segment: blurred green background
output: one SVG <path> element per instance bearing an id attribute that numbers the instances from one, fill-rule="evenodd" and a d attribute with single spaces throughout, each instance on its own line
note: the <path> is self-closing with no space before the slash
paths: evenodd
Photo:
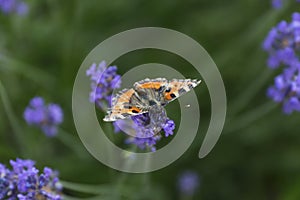
<path id="1" fill-rule="evenodd" d="M 0 162 L 5 163 L 18 157 L 36 160 L 39 167 L 49 166 L 60 171 L 60 178 L 65 181 L 94 185 L 109 185 L 115 193 L 122 192 L 129 185 L 133 185 L 132 195 L 141 195 L 138 199 L 180 199 L 176 185 L 178 174 L 188 169 L 197 171 L 201 181 L 199 189 L 193 199 L 215 200 L 220 199 L 266 199 L 270 200 L 283 199 L 300 199 L 300 137 L 299 130 L 300 114 L 284 115 L 281 111 L 281 106 L 273 103 L 265 95 L 267 87 L 273 83 L 273 78 L 280 71 L 271 71 L 266 66 L 267 54 L 261 50 L 261 44 L 271 27 L 283 19 L 289 20 L 292 12 L 299 10 L 300 5 L 293 1 L 289 1 L 279 10 L 272 9 L 270 1 L 252 0 L 188 0 L 184 1 L 164 0 L 143 1 L 133 0 L 129 1 L 119 0 L 110 1 L 48 0 L 44 1 L 33 0 L 25 2 L 29 4 L 29 13 L 25 16 L 0 14 L 0 78 L 2 85 L 1 89 L 0 118 Z M 212 152 L 202 160 L 198 159 L 198 152 L 210 119 L 210 100 L 206 86 L 196 88 L 201 109 L 201 121 L 199 133 L 188 151 L 178 160 L 166 168 L 147 174 L 126 174 L 113 170 L 94 159 L 84 148 L 77 135 L 73 122 L 71 104 L 72 87 L 77 71 L 83 60 L 94 47 L 107 38 L 124 30 L 147 26 L 165 27 L 179 31 L 198 41 L 208 52 L 214 60 L 222 75 L 226 89 L 228 101 L 228 110 L 226 123 L 221 137 Z M 23 112 L 30 99 L 37 95 L 44 97 L 47 101 L 60 104 L 64 111 L 65 119 L 58 137 L 48 139 L 37 129 L 26 124 L 23 118 Z M 192 67 L 176 55 L 156 50 L 143 50 L 130 53 L 119 58 L 114 64 L 123 68 L 118 72 L 122 74 L 132 67 L 143 63 L 156 62 L 171 66 L 182 72 L 185 76 L 190 77 L 194 75 Z M 178 119 L 180 115 L 171 108 L 167 110 L 173 118 Z M 73 191 L 66 190 L 66 194 L 79 195 Z"/>

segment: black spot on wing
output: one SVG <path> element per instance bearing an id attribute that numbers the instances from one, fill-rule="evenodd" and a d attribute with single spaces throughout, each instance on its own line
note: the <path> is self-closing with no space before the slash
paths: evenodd
<path id="1" fill-rule="evenodd" d="M 171 88 L 168 88 L 164 91 L 167 93 L 171 91 Z"/>
<path id="2" fill-rule="evenodd" d="M 155 89 L 159 92 L 162 92 L 165 88 L 167 86 L 161 86 L 157 89 Z"/>
<path id="3" fill-rule="evenodd" d="M 177 96 L 173 93 L 172 93 L 169 95 L 173 98 L 175 98 Z"/>

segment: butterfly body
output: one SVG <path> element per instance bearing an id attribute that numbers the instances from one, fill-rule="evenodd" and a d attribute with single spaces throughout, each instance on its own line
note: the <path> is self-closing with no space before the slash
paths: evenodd
<path id="1" fill-rule="evenodd" d="M 125 89 L 120 92 L 113 98 L 112 102 L 112 106 L 105 117 L 103 121 L 114 121 L 120 119 L 124 119 L 133 116 L 148 112 L 152 109 L 163 107 L 172 101 L 176 99 L 182 95 L 188 92 L 195 87 L 200 84 L 201 81 L 197 80 L 185 79 L 176 79 L 168 80 L 164 78 L 149 79 L 147 78 L 134 84 L 133 88 L 129 89 Z"/>

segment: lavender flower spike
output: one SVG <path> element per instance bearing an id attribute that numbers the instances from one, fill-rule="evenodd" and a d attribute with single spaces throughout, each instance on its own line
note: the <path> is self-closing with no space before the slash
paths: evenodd
<path id="1" fill-rule="evenodd" d="M 178 185 L 177 185 L 179 190 L 182 194 L 186 196 L 190 196 L 194 195 L 199 187 L 200 182 L 199 181 L 199 177 L 197 173 L 193 171 L 184 171 L 178 178 Z"/>
<path id="2" fill-rule="evenodd" d="M 272 28 L 269 33 L 265 39 L 263 43 L 263 48 L 269 55 L 268 59 L 267 64 L 270 68 L 276 68 L 281 65 L 288 66 L 293 66 L 299 64 L 299 59 L 297 55 L 299 54 L 300 34 L 300 13 L 293 13 L 292 17 L 292 21 L 289 23 L 285 21 L 281 21 L 278 25 Z"/>
<path id="3" fill-rule="evenodd" d="M 148 113 L 140 114 L 142 115 L 133 116 L 132 119 L 134 123 L 133 127 L 136 131 L 136 133 L 135 137 L 129 138 L 126 142 L 130 144 L 134 144 L 137 146 L 142 150 L 147 148 L 154 152 L 156 149 L 155 144 L 156 146 L 157 142 L 161 140 L 162 136 L 160 132 L 163 130 L 165 132 L 165 136 L 167 137 L 174 134 L 173 133 L 174 129 L 175 129 L 175 125 L 174 121 L 169 119 L 164 108 L 160 106 L 152 106 Z"/>
<path id="4" fill-rule="evenodd" d="M 86 75 L 90 77 L 91 83 L 90 101 L 96 104 L 100 109 L 105 110 L 107 106 L 110 106 L 111 100 L 111 96 L 114 89 L 119 88 L 120 88 L 121 82 L 121 76 L 117 74 L 117 67 L 115 66 L 107 66 L 106 62 L 104 61 L 103 61 L 99 64 L 93 63 L 90 67 L 86 72 Z"/>
<path id="5" fill-rule="evenodd" d="M 282 2 L 283 4 L 282 0 L 272 0 L 272 7 L 276 9 L 280 9 L 282 6 Z"/>
<path id="6" fill-rule="evenodd" d="M 0 164 L 0 199 L 4 199 L 17 200 L 15 199 L 24 200 L 49 199 L 50 200 L 61 200 L 62 198 L 60 194 L 62 189 L 62 187 L 59 181 L 57 172 L 49 168 L 45 167 L 41 174 L 35 166 L 35 162 L 31 160 L 16 159 L 15 161 L 11 159 L 10 163 L 13 169 L 8 169 L 2 164 Z"/>
<path id="7" fill-rule="evenodd" d="M 44 102 L 43 98 L 39 97 L 34 97 L 30 102 L 24 112 L 24 118 L 29 125 L 33 125 L 38 127 L 44 132 L 46 136 L 51 137 L 56 135 L 57 133 L 57 128 L 63 121 L 63 112 L 60 106 L 52 103 L 47 105 Z"/>
<path id="8" fill-rule="evenodd" d="M 281 9 L 283 5 L 283 3 L 286 1 L 282 0 L 272 0 L 271 4 L 272 2 L 272 7 L 275 9 Z M 299 0 L 298 0 L 295 1 L 298 3 L 300 2 Z"/>
<path id="9" fill-rule="evenodd" d="M 28 5 L 26 3 L 21 0 L 0 0 L 0 10 L 5 14 L 15 13 L 19 15 L 24 15 L 28 13 Z"/>
<path id="10" fill-rule="evenodd" d="M 270 87 L 267 92 L 267 96 L 277 102 L 283 104 L 283 112 L 286 114 L 290 114 L 294 111 L 300 111 L 300 63 L 299 59 L 300 49 L 300 13 L 296 12 L 292 14 L 292 21 L 289 23 L 285 21 L 281 21 L 276 27 L 273 27 L 264 41 L 263 45 L 263 49 L 269 53 L 268 64 L 269 68 L 276 68 L 280 66 L 284 66 L 283 72 L 275 78 L 274 85 Z"/>
<path id="11" fill-rule="evenodd" d="M 300 111 L 300 76 L 299 69 L 286 68 L 282 74 L 278 75 L 275 79 L 274 85 L 269 88 L 267 92 L 267 95 L 276 102 L 284 104 L 283 105 L 283 112 L 286 114 L 290 114 L 294 111 Z"/>

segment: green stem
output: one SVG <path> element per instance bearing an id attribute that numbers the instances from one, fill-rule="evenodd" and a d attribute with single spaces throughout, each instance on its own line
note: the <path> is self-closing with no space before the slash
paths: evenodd
<path id="1" fill-rule="evenodd" d="M 115 191 L 113 197 L 114 200 L 122 199 L 121 198 L 120 191 L 124 191 L 124 183 L 125 183 L 128 176 L 128 173 L 123 172 L 121 176 L 119 178 L 117 182 L 115 187 Z M 126 167 L 124 168 L 129 168 L 132 164 L 132 160 L 128 157 L 124 164 Z M 130 151 L 135 152 L 137 148 L 135 145 L 134 147 L 132 147 Z"/>
<path id="2" fill-rule="evenodd" d="M 64 188 L 79 192 L 83 193 L 99 195 L 100 194 L 108 194 L 114 191 L 111 187 L 112 186 L 104 185 L 93 185 L 85 184 L 75 183 L 64 181 L 60 181 L 62 184 Z"/>
<path id="3" fill-rule="evenodd" d="M 237 38 L 235 38 L 227 44 L 223 45 L 225 47 L 220 49 L 214 56 L 217 63 L 222 63 L 222 65 L 231 65 L 233 59 L 232 55 L 237 55 L 241 53 L 241 51 L 247 51 L 251 47 L 257 49 L 256 55 L 252 55 L 253 59 L 247 63 L 243 63 L 244 67 L 249 66 L 252 70 L 254 66 L 260 67 L 261 63 L 256 63 L 257 57 L 259 55 L 263 52 L 259 45 L 256 41 L 259 39 L 261 35 L 267 34 L 270 26 L 276 22 L 278 18 L 282 13 L 282 11 L 278 12 L 273 12 L 275 11 L 271 10 L 266 12 L 253 23 Z M 236 95 L 239 97 L 233 101 L 228 107 L 232 108 L 230 115 L 234 115 L 241 111 L 254 97 L 257 93 L 264 85 L 272 74 L 268 68 L 258 78 L 254 77 L 252 82 L 245 87 L 244 92 L 240 95 Z"/>
<path id="4" fill-rule="evenodd" d="M 237 99 L 234 100 L 228 107 L 232 108 L 230 111 L 229 115 L 232 116 L 234 116 L 244 108 L 245 108 L 246 105 L 248 105 L 261 89 L 269 79 L 270 78 L 272 74 L 270 70 L 269 69 L 265 69 L 264 71 L 259 77 L 255 78 L 255 81 L 251 82 L 248 87 L 244 90 L 244 92 L 238 95 Z"/>
<path id="5" fill-rule="evenodd" d="M 111 200 L 110 196 L 103 196 L 101 195 L 92 197 L 84 198 L 78 198 L 65 195 L 62 195 L 63 199 L 66 200 L 100 200 L 98 199 L 105 200 Z"/>
<path id="6" fill-rule="evenodd" d="M 93 185 L 85 184 L 75 183 L 64 181 L 60 181 L 62 184 L 64 188 L 78 192 L 83 193 L 95 195 L 101 195 L 101 200 L 103 196 L 109 196 L 111 200 L 113 196 L 114 198 L 116 190 L 114 185 Z M 119 194 L 119 196 L 126 197 L 130 197 L 131 194 L 129 190 L 130 189 L 127 185 L 125 189 L 121 191 L 117 191 Z M 131 191 L 133 189 L 132 187 Z"/>
<path id="7" fill-rule="evenodd" d="M 33 67 L 23 62 L 9 57 L 3 54 L 1 54 L 0 57 L 0 61 L 1 65 L 0 66 L 0 70 L 2 69 L 7 71 L 11 71 L 15 73 L 18 73 L 25 76 L 25 77 L 38 83 L 44 85 L 42 86 L 48 87 L 52 85 L 54 80 L 53 77 L 36 67 Z"/>
<path id="8" fill-rule="evenodd" d="M 256 121 L 263 117 L 272 111 L 278 106 L 276 103 L 272 102 L 268 102 L 256 108 L 257 109 L 252 110 L 240 117 L 235 117 L 236 120 L 228 120 L 229 122 L 227 123 L 231 124 L 231 128 L 226 129 L 225 133 L 229 133 L 238 131 L 250 125 Z"/>
<path id="9" fill-rule="evenodd" d="M 10 101 L 4 86 L 2 83 L 1 79 L 0 81 L 0 94 L 3 104 L 4 109 L 8 118 L 8 120 L 10 124 L 12 129 L 13 129 L 14 137 L 15 140 L 21 155 L 21 156 L 24 155 L 25 146 L 24 145 L 23 140 L 23 136 L 22 138 L 23 133 L 21 128 L 18 122 L 18 120 L 13 111 L 12 106 L 10 103 Z"/>
<path id="10" fill-rule="evenodd" d="M 77 141 L 75 137 L 74 137 L 69 133 L 60 128 L 59 129 L 59 133 L 58 133 L 56 138 L 59 140 L 66 146 L 71 150 L 75 152 L 81 159 L 86 158 L 84 151 L 82 151 L 82 144 Z"/>
<path id="11" fill-rule="evenodd" d="M 259 43 L 257 46 L 257 41 L 259 40 L 262 35 L 266 35 L 270 28 L 272 26 L 277 23 L 279 17 L 284 13 L 284 9 L 280 9 L 277 13 L 272 10 L 265 12 L 255 21 L 246 28 L 242 33 L 237 36 L 239 37 L 233 37 L 233 39 L 222 45 L 224 47 L 219 49 L 219 51 L 215 53 L 213 57 L 214 57 L 216 61 L 219 61 L 216 63 L 222 63 L 222 65 L 224 65 L 228 63 L 231 63 L 233 58 L 232 55 L 240 55 L 242 51 L 246 51 L 250 48 L 248 47 L 254 44 L 256 48 L 260 48 Z"/>

